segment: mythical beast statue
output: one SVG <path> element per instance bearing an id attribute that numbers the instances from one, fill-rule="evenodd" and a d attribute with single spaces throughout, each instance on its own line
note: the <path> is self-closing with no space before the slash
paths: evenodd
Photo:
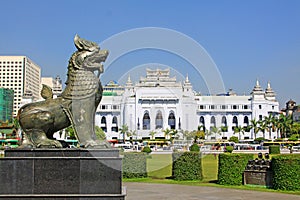
<path id="1" fill-rule="evenodd" d="M 78 50 L 72 55 L 69 61 L 66 86 L 60 97 L 53 99 L 52 89 L 44 84 L 41 93 L 44 101 L 27 104 L 20 108 L 18 115 L 19 122 L 24 134 L 23 143 L 21 147 L 38 148 L 58 148 L 62 147 L 61 143 L 53 139 L 53 133 L 72 125 L 76 136 L 82 146 L 87 147 L 102 146 L 107 146 L 105 142 L 97 141 L 95 135 L 95 115 L 96 109 L 101 100 L 103 88 L 99 79 L 99 75 L 103 72 L 103 66 L 101 63 L 105 61 L 108 55 L 108 50 L 100 50 L 100 48 L 96 43 L 85 40 L 76 35 L 74 39 L 75 46 Z"/>

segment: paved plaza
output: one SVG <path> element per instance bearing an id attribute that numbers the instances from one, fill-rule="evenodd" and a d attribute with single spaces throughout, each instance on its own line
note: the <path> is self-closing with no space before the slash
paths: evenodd
<path id="1" fill-rule="evenodd" d="M 272 200 L 282 199 L 287 200 L 300 200 L 300 195 L 295 195 L 285 194 L 270 192 L 262 192 L 246 190 L 229 189 L 225 188 L 194 186 L 190 186 L 171 184 L 160 184 L 142 183 L 130 182 L 126 182 L 122 184 L 125 186 L 127 191 L 127 195 L 126 200 L 134 200 L 138 199 L 149 200 L 186 200 L 194 200 L 198 199 L 205 200 L 228 200 L 226 199 L 235 200 L 251 200 L 255 199 Z"/>

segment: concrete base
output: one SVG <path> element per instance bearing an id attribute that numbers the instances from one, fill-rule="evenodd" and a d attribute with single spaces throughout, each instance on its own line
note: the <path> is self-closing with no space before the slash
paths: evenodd
<path id="1" fill-rule="evenodd" d="M 117 200 L 125 199 L 126 192 L 122 188 L 122 160 L 119 155 L 119 151 L 115 149 L 13 149 L 5 151 L 5 157 L 0 160 L 0 199 L 46 199 L 61 200 L 66 199 L 71 200 L 96 200 L 100 199 L 104 200 Z"/>

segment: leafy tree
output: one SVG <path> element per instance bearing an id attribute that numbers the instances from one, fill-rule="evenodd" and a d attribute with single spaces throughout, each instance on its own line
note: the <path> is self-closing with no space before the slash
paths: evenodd
<path id="1" fill-rule="evenodd" d="M 291 130 L 292 134 L 298 135 L 299 138 L 300 130 L 300 123 L 298 123 L 294 122 L 292 125 Z"/>
<path id="2" fill-rule="evenodd" d="M 234 136 L 231 136 L 229 140 L 231 142 L 238 143 L 239 141 L 238 137 Z"/>
<path id="3" fill-rule="evenodd" d="M 95 126 L 95 130 L 96 138 L 99 140 L 105 140 L 106 138 L 105 132 L 98 126 Z"/>
<path id="4" fill-rule="evenodd" d="M 123 143 L 125 143 L 126 139 L 125 138 L 125 134 L 127 134 L 129 130 L 128 131 L 128 126 L 125 124 L 123 124 L 121 128 L 119 130 L 120 132 L 123 136 Z"/>
<path id="5" fill-rule="evenodd" d="M 75 139 L 73 140 L 77 139 L 75 135 L 75 132 L 73 126 L 72 125 L 66 128 L 65 129 L 66 133 L 70 138 L 71 139 Z"/>

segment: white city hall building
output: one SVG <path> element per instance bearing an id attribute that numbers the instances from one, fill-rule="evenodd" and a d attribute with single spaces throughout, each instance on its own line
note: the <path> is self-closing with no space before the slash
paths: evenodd
<path id="1" fill-rule="evenodd" d="M 196 130 L 200 125 L 209 131 L 213 127 L 227 127 L 227 130 L 218 134 L 209 135 L 207 139 L 228 139 L 232 136 L 239 136 L 234 133 L 234 127 L 240 126 L 242 127 L 250 125 L 252 119 L 261 120 L 270 114 L 277 115 L 279 111 L 279 104 L 269 83 L 264 91 L 257 80 L 255 86 L 250 95 L 237 95 L 231 91 L 225 94 L 205 96 L 201 95 L 193 90 L 192 85 L 187 76 L 184 82 L 177 81 L 176 77 L 170 77 L 170 69 L 159 70 L 146 69 L 146 77 L 140 77 L 139 83 L 133 84 L 129 76 L 125 86 L 121 86 L 112 81 L 104 87 L 103 97 L 96 113 L 96 124 L 103 129 L 106 133 L 108 140 L 115 139 L 122 139 L 123 137 L 119 130 L 121 126 L 127 124 L 128 130 L 135 133 L 132 139 L 152 139 L 149 133 L 155 130 L 154 138 L 165 138 L 163 130 L 167 129 L 174 129 L 178 131 L 178 137 L 183 139 L 183 132 Z M 254 132 L 251 130 L 243 134 L 241 139 L 254 139 Z M 272 132 L 270 139 L 276 138 L 276 133 Z M 255 137 L 261 137 L 264 135 L 260 133 Z M 267 133 L 265 137 L 270 137 Z"/>

